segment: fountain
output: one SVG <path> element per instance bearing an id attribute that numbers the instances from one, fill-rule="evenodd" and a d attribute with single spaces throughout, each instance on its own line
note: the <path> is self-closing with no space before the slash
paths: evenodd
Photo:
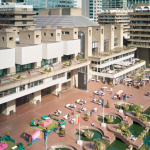
<path id="1" fill-rule="evenodd" d="M 89 139 L 93 138 L 94 134 L 92 131 L 87 130 L 87 131 L 84 132 L 84 136 Z"/>
<path id="2" fill-rule="evenodd" d="M 117 124 L 121 122 L 121 119 L 118 117 L 114 115 L 105 115 L 104 122 L 104 123 L 109 124 Z M 100 116 L 99 115 L 98 120 L 101 122 L 103 122 L 103 118 Z"/>
<path id="3" fill-rule="evenodd" d="M 83 141 L 92 141 L 90 140 L 94 141 L 92 140 L 97 139 L 99 138 L 102 139 L 102 135 L 99 131 L 92 129 L 84 129 L 84 133 L 83 131 L 80 135 L 80 139 Z M 93 138 L 92 135 L 90 137 L 86 137 L 84 134 L 85 132 L 89 134 L 89 133 L 92 134 L 93 134 Z M 76 136 L 79 140 L 79 132 L 78 133 L 77 131 Z"/>

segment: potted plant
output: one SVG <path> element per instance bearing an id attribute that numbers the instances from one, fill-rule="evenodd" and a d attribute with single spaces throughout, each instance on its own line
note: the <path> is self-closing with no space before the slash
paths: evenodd
<path id="1" fill-rule="evenodd" d="M 38 120 L 38 122 L 42 121 L 41 117 L 39 117 Z"/>
<path id="2" fill-rule="evenodd" d="M 84 120 L 87 121 L 88 121 L 90 117 L 87 113 L 84 117 Z"/>
<path id="3" fill-rule="evenodd" d="M 65 129 L 62 129 L 60 132 L 60 136 L 63 137 L 67 136 L 66 135 L 66 133 Z"/>
<path id="4" fill-rule="evenodd" d="M 109 108 L 110 106 L 108 99 L 107 101 L 106 108 Z"/>

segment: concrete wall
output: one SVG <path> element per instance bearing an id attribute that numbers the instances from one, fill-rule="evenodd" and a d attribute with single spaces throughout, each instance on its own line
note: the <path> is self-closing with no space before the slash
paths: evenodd
<path id="1" fill-rule="evenodd" d="M 13 48 L 11 49 L 6 49 L 0 50 L 0 69 L 10 68 L 15 66 L 15 49 Z"/>
<path id="2" fill-rule="evenodd" d="M 114 25 L 114 33 L 118 38 L 118 47 L 123 47 L 123 25 Z"/>
<path id="3" fill-rule="evenodd" d="M 50 15 L 50 9 L 39 9 L 38 11 L 39 15 Z"/>
<path id="4" fill-rule="evenodd" d="M 6 103 L 5 106 L 3 104 L 2 107 L 3 111 L 2 112 L 3 114 L 8 115 L 10 114 L 10 111 L 14 110 L 12 111 L 16 112 L 16 101 L 14 100 L 11 101 Z"/>
<path id="5" fill-rule="evenodd" d="M 96 39 L 97 41 L 98 39 L 98 52 L 104 52 L 104 26 L 93 26 L 92 29 L 92 37 Z"/>
<path id="6" fill-rule="evenodd" d="M 105 36 L 109 39 L 109 50 L 113 50 L 114 48 L 114 25 L 104 25 L 105 30 L 104 35 Z M 122 38 L 123 38 L 123 37 L 122 36 Z"/>
<path id="7" fill-rule="evenodd" d="M 31 46 L 19 47 L 20 46 L 16 47 L 15 54 L 15 56 L 16 60 L 15 58 L 15 63 L 18 64 L 22 65 L 36 62 L 42 61 L 42 45 L 33 45 L 35 46 Z"/>
<path id="8" fill-rule="evenodd" d="M 78 30 L 82 30 L 80 31 L 84 32 L 85 36 L 85 58 L 89 58 L 87 57 L 92 56 L 92 27 L 79 27 Z"/>
<path id="9" fill-rule="evenodd" d="M 20 43 L 29 44 L 41 44 L 41 31 L 35 30 L 37 31 L 31 30 L 24 30 L 20 31 L 20 36 L 19 34 L 20 42 Z"/>
<path id="10" fill-rule="evenodd" d="M 6 32 L 8 31 L 5 32 L 1 31 L 0 34 L 0 47 L 9 48 L 14 48 L 15 46 L 15 36 L 16 38 L 15 32 Z"/>
<path id="11" fill-rule="evenodd" d="M 52 41 L 56 42 L 57 41 L 61 41 L 62 37 L 61 39 L 62 36 L 61 29 L 51 29 L 50 27 L 48 28 L 43 28 L 42 26 L 41 35 L 42 37 L 42 41 L 51 41 L 52 43 Z"/>

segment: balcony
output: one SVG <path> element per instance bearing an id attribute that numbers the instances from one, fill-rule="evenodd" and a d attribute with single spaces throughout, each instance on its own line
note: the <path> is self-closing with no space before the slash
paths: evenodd
<path id="1" fill-rule="evenodd" d="M 142 60 L 140 60 L 140 61 L 134 64 L 130 65 L 126 67 L 123 67 L 123 69 L 117 69 L 111 70 L 107 72 L 105 70 L 101 72 L 96 72 L 92 71 L 92 74 L 95 75 L 99 76 L 106 77 L 114 79 L 126 74 L 143 66 L 145 66 L 146 62 Z"/>
<path id="2" fill-rule="evenodd" d="M 131 38 L 127 41 L 139 42 L 143 42 L 150 43 L 150 39 L 147 40 L 143 39 L 131 39 Z"/>
<path id="3" fill-rule="evenodd" d="M 128 30 L 133 31 L 145 31 L 145 32 L 149 31 L 150 33 L 150 29 L 135 29 L 131 28 Z"/>
<path id="4" fill-rule="evenodd" d="M 145 45 L 141 44 L 142 45 L 138 44 L 129 44 L 129 46 L 139 47 L 146 48 L 150 48 L 150 43 L 149 45 Z"/>
<path id="5" fill-rule="evenodd" d="M 150 26 L 150 23 L 146 24 L 147 23 L 129 23 L 130 26 Z"/>
<path id="6" fill-rule="evenodd" d="M 147 34 L 140 33 L 136 34 L 131 34 L 130 32 L 129 36 L 133 36 L 136 37 L 134 36 L 143 37 L 150 37 L 150 34 L 145 33 Z"/>
<path id="7" fill-rule="evenodd" d="M 94 52 L 90 58 L 91 62 L 94 58 L 94 60 L 103 60 L 111 58 L 119 55 L 128 53 L 129 52 L 133 52 L 137 49 L 136 48 L 129 46 L 128 47 L 124 46 L 123 48 L 119 48 L 119 50 L 118 48 L 108 52 L 101 53 L 95 52 Z M 117 50 L 118 49 L 118 52 Z"/>

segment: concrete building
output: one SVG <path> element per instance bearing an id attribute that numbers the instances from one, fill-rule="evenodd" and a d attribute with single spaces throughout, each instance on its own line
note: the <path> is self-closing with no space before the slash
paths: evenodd
<path id="1" fill-rule="evenodd" d="M 137 51 L 136 56 L 141 59 L 146 60 L 147 64 L 149 64 L 150 62 L 150 34 L 149 36 L 150 30 L 150 20 L 149 22 L 150 16 L 150 4 L 135 4 L 134 7 L 134 11 L 133 13 L 129 13 L 130 17 L 130 40 L 129 38 L 130 44 L 128 45 L 132 46 L 137 47 Z"/>
<path id="2" fill-rule="evenodd" d="M 131 37 L 127 34 L 129 34 L 129 27 L 130 29 L 129 22 L 130 22 L 128 14 L 129 12 L 133 12 L 133 10 L 125 9 L 117 9 L 109 8 L 111 9 L 103 10 L 98 14 L 97 22 L 100 24 L 115 24 L 113 25 L 123 24 L 123 35 L 125 39 L 129 39 Z"/>
<path id="3" fill-rule="evenodd" d="M 134 54 L 137 48 L 129 48 L 120 50 L 123 45 L 123 25 L 114 25 L 79 27 L 70 28 L 62 26 L 58 26 L 55 29 L 48 25 L 42 26 L 41 30 L 33 30 L 33 28 L 28 28 L 20 31 L 19 38 L 19 43 L 15 44 L 15 32 L 11 29 L 2 30 L 0 34 L 0 45 L 2 46 L 0 50 L 0 109 L 2 114 L 9 115 L 16 111 L 16 107 L 28 102 L 35 104 L 41 102 L 41 97 L 49 93 L 56 95 L 60 92 L 66 91 L 66 89 L 77 87 L 80 80 L 78 73 L 81 69 L 86 68 L 85 71 L 87 74 L 86 80 L 100 80 L 115 83 L 119 80 L 125 77 L 134 70 L 135 70 L 145 65 L 145 61 L 141 61 L 136 64 L 134 60 Z M 88 60 L 89 61 L 80 61 L 75 58 L 81 51 Z M 122 67 L 117 69 L 113 65 L 119 65 Z M 119 51 L 116 50 L 119 47 Z"/>
<path id="4" fill-rule="evenodd" d="M 91 0 L 82 0 L 82 15 L 89 18 L 94 21 L 96 22 L 97 20 L 97 13 L 99 13 L 102 9 L 102 0 L 93 0 L 95 1 Z"/>
<path id="5" fill-rule="evenodd" d="M 72 87 L 78 87 L 78 69 L 89 65 L 90 61 L 77 61 L 76 58 L 77 55 L 80 51 L 81 44 L 80 43 L 80 39 L 78 39 L 78 28 L 64 28 L 58 27 L 58 29 L 53 29 L 49 26 L 43 26 L 41 30 L 34 30 L 29 28 L 24 30 L 20 31 L 19 38 L 19 43 L 15 44 L 15 32 L 7 29 L 1 31 L 0 36 L 1 36 L 0 45 L 2 46 L 0 50 L 0 107 L 1 113 L 8 115 L 16 111 L 16 107 L 25 103 L 30 102 L 35 104 L 41 101 L 41 97 L 49 93 L 56 95 L 61 91 L 61 92 Z M 69 66 L 64 66 L 65 62 L 68 62 Z"/>
<path id="6" fill-rule="evenodd" d="M 10 3 L 1 3 L 0 6 L 0 28 L 15 27 L 18 32 L 23 29 L 27 27 L 33 26 L 34 28 L 35 24 L 33 24 L 33 21 L 36 19 L 32 16 L 36 13 L 34 12 L 33 11 L 33 6 L 30 6 L 23 3 L 22 4 Z"/>

